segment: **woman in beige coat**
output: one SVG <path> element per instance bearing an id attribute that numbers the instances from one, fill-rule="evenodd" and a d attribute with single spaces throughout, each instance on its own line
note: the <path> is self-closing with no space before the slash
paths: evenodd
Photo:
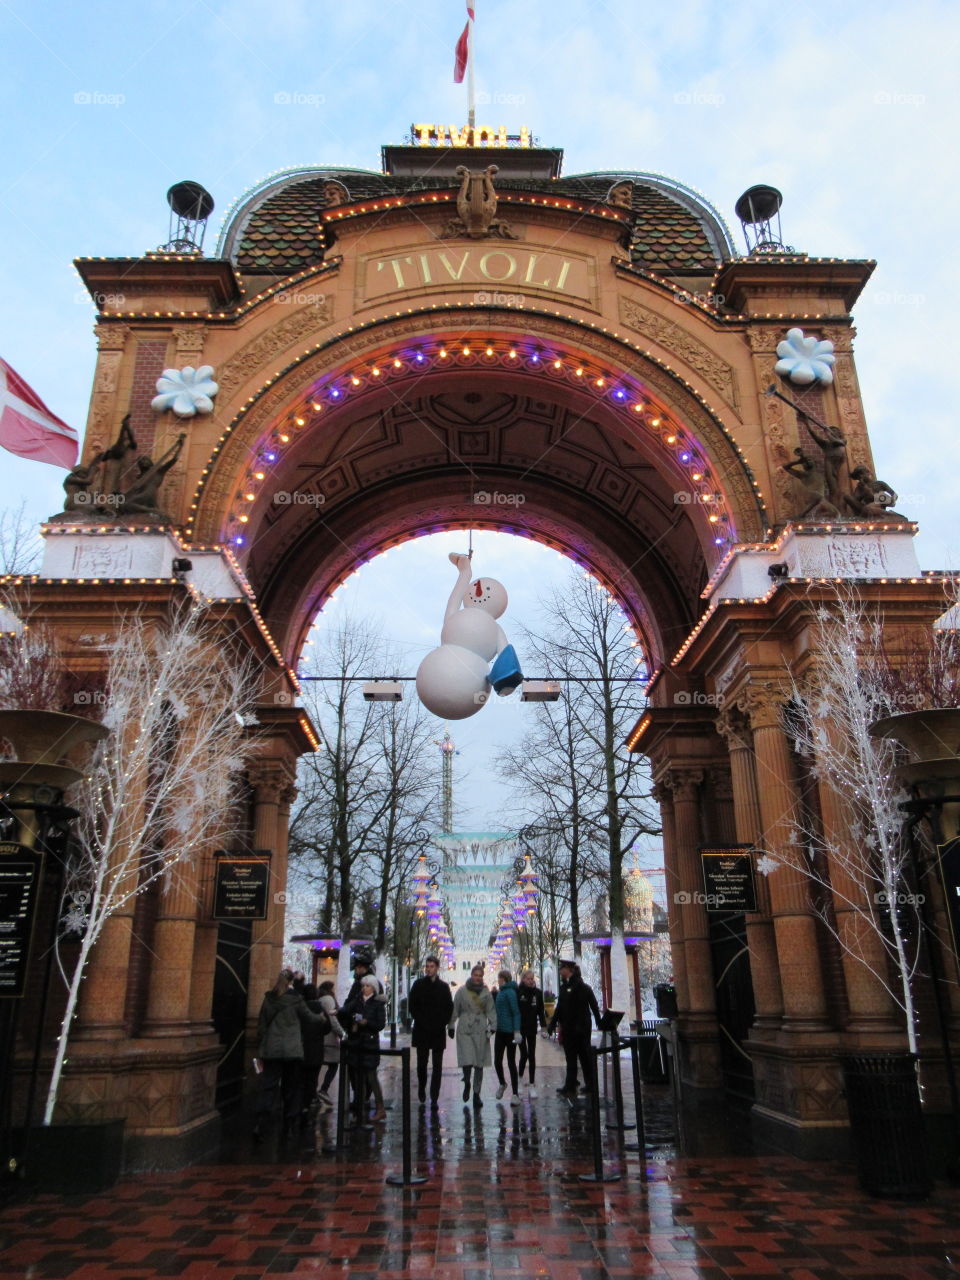
<path id="1" fill-rule="evenodd" d="M 473 1105 L 477 1108 L 483 1107 L 480 1092 L 484 1067 L 491 1065 L 490 1035 L 496 1030 L 496 1016 L 493 998 L 483 983 L 484 969 L 478 964 L 472 971 L 470 979 L 456 991 L 448 1032 L 451 1038 L 456 1037 L 458 1065 L 463 1071 L 463 1102 L 469 1102 L 472 1076 Z"/>

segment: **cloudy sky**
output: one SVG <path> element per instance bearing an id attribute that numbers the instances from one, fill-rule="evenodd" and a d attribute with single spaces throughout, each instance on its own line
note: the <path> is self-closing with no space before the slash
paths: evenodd
<path id="1" fill-rule="evenodd" d="M 477 75 L 490 124 L 529 125 L 545 144 L 565 147 L 565 171 L 645 170 L 674 176 L 705 193 L 732 224 L 735 198 L 753 182 L 771 182 L 783 191 L 785 240 L 812 255 L 876 258 L 880 264 L 856 312 L 858 366 L 879 474 L 900 491 L 899 508 L 921 521 L 920 558 L 925 567 L 959 567 L 953 360 L 943 342 L 958 292 L 956 129 L 960 7 L 950 3 L 847 0 L 843 6 L 650 0 L 478 0 Z M 5 0 L 0 7 L 0 112 L 4 161 L 0 184 L 1 353 L 61 416 L 82 428 L 94 364 L 93 309 L 70 261 L 77 255 L 137 255 L 167 239 L 166 189 L 183 177 L 201 181 L 216 197 L 208 252 L 221 216 L 246 189 L 276 169 L 315 163 L 377 168 L 381 143 L 401 140 L 413 121 L 463 121 L 464 91 L 452 83 L 453 46 L 464 20 L 463 0 L 149 0 L 75 3 L 69 0 Z M 61 472 L 0 454 L 4 505 L 23 494 L 37 519 L 61 507 Z M 512 617 L 521 622 L 530 583 L 557 572 L 556 555 L 530 547 L 509 558 L 513 574 L 525 577 Z M 426 542 L 395 552 L 391 576 L 416 570 Z M 412 623 L 400 639 L 414 647 L 425 643 Z"/>

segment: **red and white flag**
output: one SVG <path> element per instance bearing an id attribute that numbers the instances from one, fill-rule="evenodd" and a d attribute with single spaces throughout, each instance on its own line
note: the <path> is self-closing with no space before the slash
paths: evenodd
<path id="1" fill-rule="evenodd" d="M 78 453 L 78 436 L 76 430 L 57 418 L 23 379 L 4 361 L 0 358 L 0 446 L 17 455 L 70 469 L 76 465 Z"/>
<path id="2" fill-rule="evenodd" d="M 475 18 L 475 10 L 473 4 L 467 2 L 468 21 L 457 42 L 455 52 L 454 82 L 459 84 L 463 82 L 468 61 L 471 30 L 471 24 Z"/>

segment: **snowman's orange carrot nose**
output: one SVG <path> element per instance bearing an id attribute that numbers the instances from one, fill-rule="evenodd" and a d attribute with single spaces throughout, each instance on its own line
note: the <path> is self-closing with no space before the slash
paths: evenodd
<path id="1" fill-rule="evenodd" d="M 482 582 L 478 579 L 475 585 L 475 595 L 477 599 L 481 598 L 483 593 Z"/>

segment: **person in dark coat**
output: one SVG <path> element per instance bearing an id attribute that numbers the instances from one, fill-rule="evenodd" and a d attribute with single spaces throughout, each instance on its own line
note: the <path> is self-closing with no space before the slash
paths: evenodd
<path id="1" fill-rule="evenodd" d="M 528 1083 L 529 1083 L 528 1095 L 531 1100 L 538 1098 L 535 1086 L 536 1064 L 536 1047 L 538 1030 L 547 1026 L 542 992 L 536 984 L 535 976 L 532 970 L 527 969 L 522 972 L 517 994 L 521 1020 L 521 1039 L 518 1066 L 518 1074 L 522 1078 L 525 1068 L 529 1067 Z"/>
<path id="2" fill-rule="evenodd" d="M 577 1065 L 579 1061 L 584 1080 L 584 1092 L 590 1092 L 592 1073 L 590 1058 L 591 1038 L 594 1022 L 599 1025 L 600 1011 L 593 989 L 584 982 L 579 966 L 574 961 L 562 961 L 559 966 L 560 990 L 557 1007 L 548 1028 L 550 1035 L 559 1027 L 562 1032 L 563 1048 L 566 1060 L 566 1076 L 564 1084 L 558 1091 L 563 1097 L 575 1097 L 577 1090 Z"/>
<path id="3" fill-rule="evenodd" d="M 377 1072 L 380 1060 L 380 1033 L 386 1025 L 386 997 L 381 993 L 378 979 L 372 974 L 365 974 L 361 980 L 360 996 L 352 1000 L 348 998 L 340 1012 L 340 1020 L 347 1030 L 347 1059 L 354 1089 L 354 1113 L 357 1120 L 361 1120 L 365 1112 L 368 1096 L 372 1091 L 376 1104 L 376 1110 L 371 1120 L 376 1123 L 386 1120 L 383 1096 Z"/>
<path id="4" fill-rule="evenodd" d="M 354 962 L 354 980 L 349 990 L 344 1005 L 361 997 L 361 986 L 364 976 L 369 975 L 376 977 L 374 969 L 374 960 L 366 953 L 359 953 Z M 382 994 L 383 990 L 382 984 L 377 980 L 378 991 Z"/>
<path id="5" fill-rule="evenodd" d="M 302 1027 L 309 1025 L 325 1025 L 326 1019 L 324 1015 L 310 1011 L 301 995 L 292 990 L 293 972 L 285 968 L 279 975 L 274 987 L 264 996 L 258 1019 L 259 1057 L 262 1064 L 260 1088 L 255 1105 L 254 1139 L 260 1139 L 264 1119 L 272 1110 L 278 1085 L 280 1089 L 285 1134 L 291 1134 L 300 1121 L 304 1054 Z"/>
<path id="6" fill-rule="evenodd" d="M 432 1058 L 432 1068 L 430 1082 L 430 1098 L 433 1106 L 437 1106 L 441 1085 L 443 1056 L 446 1043 L 446 1030 L 453 1008 L 453 998 L 448 984 L 439 977 L 439 960 L 431 955 L 425 961 L 424 974 L 413 983 L 409 996 L 409 1011 L 413 1021 L 413 1028 L 411 1042 L 417 1053 L 418 1096 L 421 1103 L 426 1101 L 428 1060 Z"/>

